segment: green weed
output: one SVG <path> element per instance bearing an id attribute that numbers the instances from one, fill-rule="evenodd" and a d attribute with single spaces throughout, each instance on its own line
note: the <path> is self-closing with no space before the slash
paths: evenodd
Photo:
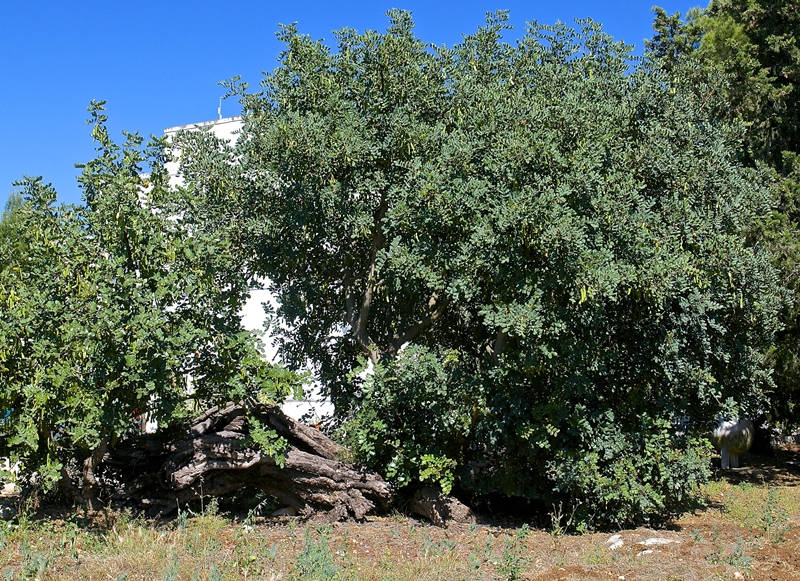
<path id="1" fill-rule="evenodd" d="M 335 579 L 339 570 L 333 559 L 333 554 L 328 545 L 328 531 L 321 527 L 318 528 L 319 538 L 315 539 L 306 527 L 304 545 L 296 560 L 294 572 L 296 578 L 306 581 L 329 581 Z"/>
<path id="2" fill-rule="evenodd" d="M 785 535 L 792 528 L 789 524 L 789 513 L 779 505 L 778 491 L 773 487 L 769 487 L 761 515 L 761 528 L 764 530 L 769 541 L 773 543 L 779 543 L 785 540 Z"/>
<path id="3" fill-rule="evenodd" d="M 558 508 L 554 503 L 551 513 L 550 511 L 551 529 L 550 534 L 556 538 L 560 537 L 567 533 L 574 525 L 576 512 L 581 503 L 579 502 L 574 505 L 570 514 L 568 516 L 565 511 L 562 502 L 559 502 Z"/>
<path id="4" fill-rule="evenodd" d="M 737 538 L 736 544 L 734 548 L 733 552 L 727 560 L 729 564 L 735 567 L 739 567 L 749 571 L 752 563 L 752 558 L 745 555 L 745 546 L 743 538 Z"/>
<path id="5" fill-rule="evenodd" d="M 517 537 L 507 537 L 504 542 L 504 548 L 497 566 L 499 572 L 506 581 L 515 581 L 520 578 L 525 564 L 521 554 L 522 550 L 521 543 Z"/>

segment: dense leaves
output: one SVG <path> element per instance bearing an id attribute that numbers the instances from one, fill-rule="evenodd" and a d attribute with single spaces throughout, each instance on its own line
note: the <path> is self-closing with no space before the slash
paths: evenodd
<path id="1" fill-rule="evenodd" d="M 797 194 L 800 181 L 800 32 L 800 4 L 795 0 L 714 0 L 705 10 L 691 9 L 684 23 L 678 13 L 670 16 L 657 7 L 654 27 L 656 34 L 648 44 L 650 58 L 658 65 L 693 86 L 699 97 L 712 95 L 718 104 L 716 115 L 722 119 L 741 122 L 745 129 L 742 155 L 747 164 L 766 163 L 774 169 L 773 212 L 754 228 L 750 236 L 753 243 L 766 246 L 792 295 L 781 316 L 783 328 L 776 339 L 776 348 L 771 357 L 777 389 L 771 394 L 773 418 L 795 424 L 800 420 L 800 391 L 800 289 L 797 266 L 800 255 L 800 223 L 797 208 Z"/>
<path id="2" fill-rule="evenodd" d="M 800 3 L 796 0 L 761 0 L 756 2 L 740 0 L 719 0 L 711 3 L 701 25 L 704 33 L 700 46 L 703 57 L 718 66 L 731 77 L 726 100 L 731 114 L 736 115 L 748 123 L 747 148 L 754 159 L 766 161 L 780 170 L 785 175 L 792 171 L 791 161 L 783 159 L 783 151 L 800 152 L 800 32 Z"/>
<path id="3" fill-rule="evenodd" d="M 136 418 L 148 417 L 165 429 L 208 404 L 244 399 L 270 389 L 275 398 L 287 382 L 275 382 L 270 366 L 262 361 L 255 337 L 242 329 L 238 314 L 249 289 L 224 238 L 203 234 L 182 213 L 187 193 L 169 189 L 163 165 L 165 144 L 156 142 L 144 149 L 138 136 L 129 134 L 123 147 L 113 143 L 106 132 L 101 103 L 91 106 L 93 135 L 98 145 L 98 157 L 84 166 L 80 180 L 86 206 L 55 206 L 56 192 L 37 177 L 20 183 L 22 202 L 13 208 L 13 219 L 4 220 L 4 235 L 0 243 L 0 310 L 0 408 L 6 415 L 1 426 L 0 455 L 23 460 L 23 474 L 45 488 L 59 481 L 65 491 L 74 493 L 73 484 L 81 485 L 83 497 L 91 503 L 96 492 L 94 470 L 108 447 L 136 427 Z M 153 170 L 148 176 L 140 172 L 145 163 Z"/>
<path id="4" fill-rule="evenodd" d="M 725 118 L 742 120 L 746 127 L 745 151 L 752 160 L 762 160 L 776 167 L 784 176 L 792 171 L 791 159 L 785 161 L 783 151 L 797 152 L 800 141 L 800 37 L 800 4 L 795 0 L 715 0 L 704 10 L 692 9 L 684 22 L 677 13 L 669 17 L 661 8 L 655 8 L 654 38 L 646 43 L 653 58 L 670 71 L 680 64 L 679 74 L 686 75 L 685 61 L 688 56 L 702 68 L 698 74 L 718 81 L 713 89 L 723 92 L 719 113 Z"/>
<path id="5" fill-rule="evenodd" d="M 409 14 L 392 10 L 387 33 L 339 31 L 335 50 L 286 26 L 278 35 L 286 44 L 279 68 L 264 77 L 260 93 L 231 82 L 246 108 L 245 125 L 236 148 L 226 148 L 201 134 L 184 138 L 184 172 L 212 211 L 209 226 L 235 218 L 244 255 L 277 295 L 283 357 L 294 365 L 314 364 L 355 452 L 401 484 L 425 479 L 449 488 L 581 504 L 578 514 L 584 524 L 637 522 L 680 508 L 707 473 L 707 448 L 692 435 L 719 414 L 735 415 L 759 405 L 772 383 L 763 359 L 777 325 L 780 287 L 766 255 L 745 243 L 744 234 L 769 209 L 766 176 L 740 164 L 741 126 L 718 118 L 719 102 L 647 61 L 632 63 L 628 47 L 614 42 L 589 20 L 578 30 L 532 24 L 515 46 L 501 41 L 507 16 L 500 12 L 454 48 L 429 46 L 415 37 Z M 690 414 L 689 426 L 678 430 L 672 422 Z M 365 379 L 356 373 L 368 363 L 376 370 Z"/>

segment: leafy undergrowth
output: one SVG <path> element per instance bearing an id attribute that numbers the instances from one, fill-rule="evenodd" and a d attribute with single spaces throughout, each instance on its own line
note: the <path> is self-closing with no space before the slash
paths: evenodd
<path id="1" fill-rule="evenodd" d="M 620 531 L 614 539 L 611 532 L 580 535 L 558 535 L 520 523 L 514 525 L 456 524 L 444 530 L 402 515 L 369 519 L 367 523 L 331 525 L 287 517 L 237 519 L 217 513 L 213 505 L 197 516 L 184 513 L 170 523 L 152 523 L 121 512 L 106 511 L 87 518 L 78 515 L 23 518 L 13 525 L 0 522 L 0 580 L 20 579 L 141 580 L 332 580 L 419 581 L 423 580 L 606 579 L 800 579 L 800 489 L 790 463 L 778 468 L 746 468 L 729 472 L 703 489 L 708 507 L 684 516 L 659 530 L 640 529 Z"/>

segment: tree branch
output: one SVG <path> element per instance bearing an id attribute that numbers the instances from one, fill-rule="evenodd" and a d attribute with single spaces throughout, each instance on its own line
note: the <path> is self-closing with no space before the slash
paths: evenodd
<path id="1" fill-rule="evenodd" d="M 487 350 L 492 357 L 492 362 L 496 365 L 498 361 L 498 357 L 500 353 L 505 345 L 508 338 L 508 333 L 502 330 L 498 330 L 495 341 L 494 342 L 494 346 L 492 347 L 487 346 Z"/>
<path id="2" fill-rule="evenodd" d="M 395 356 L 403 345 L 412 340 L 431 325 L 443 315 L 449 303 L 449 298 L 446 296 L 440 300 L 437 292 L 434 292 L 428 302 L 428 314 L 411 327 L 405 330 L 402 334 L 394 334 L 389 351 L 392 356 Z"/>
<path id="3" fill-rule="evenodd" d="M 376 259 L 378 251 L 382 248 L 385 242 L 385 238 L 381 224 L 388 208 L 386 198 L 382 194 L 380 206 L 375 216 L 369 260 L 369 272 L 366 282 L 366 286 L 363 299 L 353 329 L 353 334 L 358 342 L 366 351 L 373 363 L 377 363 L 380 357 L 380 352 L 375 350 L 368 335 L 367 326 L 374 291 L 376 284 Z"/>

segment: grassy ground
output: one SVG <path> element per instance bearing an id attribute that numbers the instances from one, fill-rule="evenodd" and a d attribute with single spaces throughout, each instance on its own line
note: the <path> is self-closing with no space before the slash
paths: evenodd
<path id="1" fill-rule="evenodd" d="M 147 522 L 124 513 L 109 511 L 87 517 L 54 513 L 21 519 L 12 525 L 0 522 L 0 581 L 13 579 L 148 580 L 301 580 L 375 580 L 420 581 L 425 580 L 602 579 L 607 580 L 800 579 L 800 472 L 792 464 L 750 461 L 751 467 L 729 472 L 704 488 L 707 508 L 681 517 L 660 530 L 640 529 L 572 536 L 516 525 L 455 524 L 444 530 L 402 515 L 369 519 L 367 523 L 330 525 L 288 517 L 238 519 L 218 513 L 213 505 L 197 516 L 184 513 L 169 523 Z"/>

